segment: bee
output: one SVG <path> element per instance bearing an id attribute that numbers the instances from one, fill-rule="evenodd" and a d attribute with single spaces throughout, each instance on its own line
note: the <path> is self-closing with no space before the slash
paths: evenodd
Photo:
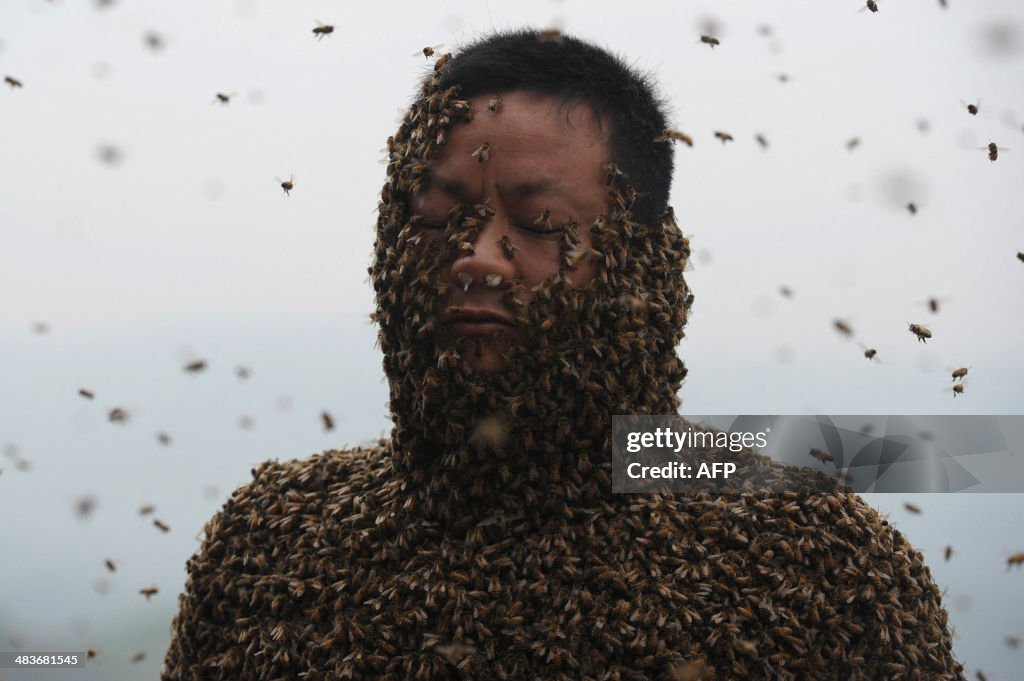
<path id="1" fill-rule="evenodd" d="M 550 222 L 551 213 L 549 209 L 544 209 L 540 216 L 534 220 L 533 225 L 542 225 L 548 230 L 552 230 L 551 220 Z"/>
<path id="2" fill-rule="evenodd" d="M 251 374 L 250 369 L 244 366 L 240 366 L 236 368 L 236 376 L 240 379 L 247 379 Z"/>
<path id="3" fill-rule="evenodd" d="M 87 658 L 88 659 L 93 659 L 98 655 L 98 651 L 94 648 L 88 648 L 86 652 Z"/>
<path id="4" fill-rule="evenodd" d="M 810 456 L 815 459 L 823 463 L 834 463 L 834 459 L 829 453 L 817 448 L 813 448 L 809 450 Z"/>
<path id="5" fill-rule="evenodd" d="M 766 149 L 770 146 L 765 136 L 761 134 L 756 134 L 755 139 L 760 146 L 764 149 Z"/>
<path id="6" fill-rule="evenodd" d="M 514 254 L 517 249 L 517 247 L 512 244 L 511 241 L 507 235 L 503 235 L 498 243 L 505 255 L 510 260 L 514 258 Z"/>
<path id="7" fill-rule="evenodd" d="M 324 36 L 332 34 L 334 30 L 334 26 L 317 21 L 317 26 L 312 31 L 318 40 L 321 40 Z"/>
<path id="8" fill-rule="evenodd" d="M 932 337 L 932 332 L 925 326 L 914 323 L 908 323 L 909 331 L 917 337 L 919 342 L 927 343 L 927 339 Z"/>
<path id="9" fill-rule="evenodd" d="M 162 521 L 158 519 L 154 519 L 152 524 L 163 532 L 166 533 L 170 531 L 170 527 Z"/>
<path id="10" fill-rule="evenodd" d="M 926 304 L 930 312 L 937 314 L 940 310 L 942 302 L 949 299 L 945 298 L 932 297 L 923 302 Z"/>
<path id="11" fill-rule="evenodd" d="M 722 141 L 723 145 L 728 142 L 733 141 L 733 136 L 726 132 L 719 131 L 715 131 L 714 136 Z"/>
<path id="12" fill-rule="evenodd" d="M 964 383 L 955 383 L 952 387 L 953 396 L 955 397 L 964 393 Z"/>
<path id="13" fill-rule="evenodd" d="M 286 195 L 290 196 L 290 192 L 294 186 L 294 176 L 290 176 L 288 180 L 281 180 L 281 178 L 274 178 L 279 182 L 281 187 Z"/>
<path id="14" fill-rule="evenodd" d="M 242 416 L 239 420 L 239 427 L 245 430 L 249 430 L 253 428 L 254 424 L 254 420 L 249 416 Z"/>
<path id="15" fill-rule="evenodd" d="M 114 166 L 120 163 L 123 159 L 122 151 L 116 146 L 109 144 L 102 144 L 97 149 L 97 155 L 102 163 L 112 166 Z"/>
<path id="16" fill-rule="evenodd" d="M 207 365 L 206 360 L 195 360 L 185 365 L 184 371 L 192 373 L 197 373 L 205 369 Z"/>
<path id="17" fill-rule="evenodd" d="M 1021 642 L 1019 637 L 1015 636 L 1006 636 L 1005 641 L 1006 645 L 1010 647 L 1015 649 L 1019 647 Z"/>
<path id="18" fill-rule="evenodd" d="M 164 446 L 168 446 L 171 444 L 172 440 L 171 436 L 164 432 L 158 432 L 156 437 L 159 443 Z"/>
<path id="19" fill-rule="evenodd" d="M 948 545 L 944 548 L 944 560 L 948 562 L 952 556 L 953 552 L 952 546 Z"/>
<path id="20" fill-rule="evenodd" d="M 987 146 L 978 148 L 979 150 L 983 150 L 987 151 L 989 160 L 994 163 L 997 159 L 1000 151 L 1009 151 L 1009 149 L 997 146 L 994 142 L 990 142 Z"/>
<path id="21" fill-rule="evenodd" d="M 436 50 L 444 46 L 444 44 L 438 44 L 436 45 L 423 47 L 422 50 L 413 53 L 412 56 L 417 56 L 422 55 L 426 59 L 434 55 Z"/>
<path id="22" fill-rule="evenodd" d="M 877 13 L 879 10 L 877 0 L 867 0 L 865 6 L 861 8 L 858 12 L 863 12 L 864 10 L 868 10 L 873 13 Z"/>
<path id="23" fill-rule="evenodd" d="M 969 367 L 961 367 L 956 369 L 952 373 L 952 377 L 954 383 L 959 379 L 963 379 L 968 373 Z"/>
<path id="24" fill-rule="evenodd" d="M 115 423 L 124 423 L 128 420 L 129 416 L 128 412 L 122 408 L 117 407 L 112 409 L 108 413 L 108 420 Z"/>
<path id="25" fill-rule="evenodd" d="M 987 677 L 981 670 L 977 670 L 976 673 L 976 678 L 980 681 L 987 681 Z"/>
<path id="26" fill-rule="evenodd" d="M 1024 252 L 1018 252 L 1016 255 L 1017 259 L 1021 261 L 1022 262 L 1024 262 Z"/>
<path id="27" fill-rule="evenodd" d="M 853 330 L 851 326 L 845 321 L 841 319 L 836 319 L 833 323 L 834 328 L 839 332 L 845 336 L 849 337 L 853 335 Z"/>
<path id="28" fill-rule="evenodd" d="M 238 93 L 227 93 L 217 92 L 215 95 L 215 99 L 213 103 L 220 103 L 221 105 L 225 105 L 229 104 L 232 97 L 233 97 Z"/>
<path id="29" fill-rule="evenodd" d="M 869 361 L 874 359 L 877 354 L 877 350 L 874 348 L 869 348 L 862 345 L 864 357 L 868 359 Z"/>
<path id="30" fill-rule="evenodd" d="M 563 37 L 561 31 L 556 28 L 548 28 L 538 32 L 538 40 L 542 42 L 552 42 L 560 45 L 563 41 Z"/>
<path id="31" fill-rule="evenodd" d="M 139 663 L 145 659 L 145 651 L 140 651 L 132 655 L 131 662 L 135 663 Z"/>
<path id="32" fill-rule="evenodd" d="M 145 505 L 141 507 L 138 512 L 140 516 L 144 516 L 152 513 L 155 511 L 155 507 L 152 505 Z"/>
<path id="33" fill-rule="evenodd" d="M 452 57 L 452 53 L 445 53 L 436 59 L 434 66 L 434 71 L 436 72 L 440 71 L 443 67 Z"/>
<path id="34" fill-rule="evenodd" d="M 85 388 L 81 388 L 78 392 L 79 395 L 88 399 L 94 399 L 95 396 L 93 392 Z"/>
<path id="35" fill-rule="evenodd" d="M 704 35 L 700 35 L 700 41 L 701 43 L 709 45 L 712 49 L 716 46 L 720 45 L 720 41 L 715 37 Z"/>
<path id="36" fill-rule="evenodd" d="M 904 502 L 904 508 L 909 512 L 915 514 L 921 514 L 922 512 L 921 508 L 910 502 Z"/>
<path id="37" fill-rule="evenodd" d="M 906 208 L 911 215 L 916 215 L 918 208 L 916 204 L 910 201 L 906 206 Z"/>
<path id="38" fill-rule="evenodd" d="M 853 137 L 848 139 L 846 143 L 846 147 L 848 151 L 851 151 L 858 147 L 861 143 L 860 137 Z"/>
<path id="39" fill-rule="evenodd" d="M 150 586 L 152 587 L 148 587 L 140 589 L 140 594 L 144 595 L 148 602 L 152 596 L 158 593 L 158 588 L 154 586 Z"/>
<path id="40" fill-rule="evenodd" d="M 779 287 L 779 293 L 784 297 L 789 298 L 793 298 L 793 291 L 787 286 L 784 285 Z"/>
<path id="41" fill-rule="evenodd" d="M 24 84 L 20 80 L 7 74 L 4 78 L 5 83 L 6 83 L 13 89 L 22 88 Z"/>
<path id="42" fill-rule="evenodd" d="M 334 421 L 331 415 L 326 411 L 321 411 L 321 419 L 324 426 L 325 431 L 330 431 L 334 429 L 335 425 Z"/>
<path id="43" fill-rule="evenodd" d="M 671 128 L 666 128 L 661 135 L 653 139 L 654 142 L 670 142 L 674 144 L 677 140 L 682 142 L 691 147 L 693 146 L 693 140 L 689 135 Z"/>
<path id="44" fill-rule="evenodd" d="M 482 163 L 488 160 L 489 156 L 490 148 L 490 144 L 487 142 L 485 142 L 473 152 L 472 151 L 472 156 L 478 160 L 478 162 Z"/>
<path id="45" fill-rule="evenodd" d="M 146 46 L 155 52 L 161 50 L 164 46 L 164 39 L 160 34 L 154 31 L 147 31 L 143 37 Z"/>
<path id="46" fill-rule="evenodd" d="M 488 109 L 492 112 L 496 112 L 501 107 L 502 101 L 502 96 L 499 94 L 495 94 L 490 100 L 488 105 Z"/>
<path id="47" fill-rule="evenodd" d="M 969 104 L 961 100 L 961 104 L 963 104 L 970 115 L 976 116 L 980 109 L 980 99 L 974 104 Z"/>
<path id="48" fill-rule="evenodd" d="M 115 562 L 114 561 L 110 559 L 106 559 L 105 564 L 107 568 L 110 572 L 115 572 L 117 567 Z"/>

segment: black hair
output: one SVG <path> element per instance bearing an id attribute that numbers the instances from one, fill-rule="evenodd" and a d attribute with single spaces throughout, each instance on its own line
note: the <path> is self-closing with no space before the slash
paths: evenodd
<path id="1" fill-rule="evenodd" d="M 625 184 L 632 185 L 640 194 L 632 209 L 634 220 L 653 225 L 667 208 L 674 164 L 672 144 L 654 141 L 667 127 L 664 103 L 658 95 L 651 77 L 630 67 L 620 58 L 602 48 L 568 35 L 531 29 L 520 29 L 489 34 L 462 48 L 439 72 L 441 90 L 458 84 L 460 97 L 467 98 L 479 95 L 521 90 L 550 96 L 565 104 L 587 103 L 599 121 L 610 125 L 607 137 L 613 160 L 624 174 Z"/>

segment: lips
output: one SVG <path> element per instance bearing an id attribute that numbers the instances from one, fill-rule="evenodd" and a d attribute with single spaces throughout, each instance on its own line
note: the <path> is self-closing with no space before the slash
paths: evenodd
<path id="1" fill-rule="evenodd" d="M 488 335 L 496 332 L 514 327 L 514 321 L 501 312 L 483 309 L 471 309 L 463 308 L 449 317 L 446 323 L 457 335 Z"/>

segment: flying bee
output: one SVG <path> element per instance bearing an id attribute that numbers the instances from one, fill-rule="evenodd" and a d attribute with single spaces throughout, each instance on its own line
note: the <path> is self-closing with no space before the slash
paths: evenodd
<path id="1" fill-rule="evenodd" d="M 859 9 L 858 12 L 862 12 L 868 10 L 873 13 L 877 13 L 879 10 L 877 0 L 867 0 L 865 6 Z"/>
<path id="2" fill-rule="evenodd" d="M 478 148 L 473 152 L 472 151 L 472 156 L 478 160 L 478 162 L 482 163 L 488 160 L 489 156 L 490 149 L 490 145 L 487 141 Z"/>
<path id="3" fill-rule="evenodd" d="M 959 383 L 955 383 L 952 387 L 953 396 L 955 397 L 964 393 L 964 387 L 965 387 L 963 382 Z"/>
<path id="4" fill-rule="evenodd" d="M 117 567 L 115 562 L 110 559 L 106 559 L 105 564 L 107 568 L 110 572 L 115 572 Z"/>
<path id="5" fill-rule="evenodd" d="M 963 379 L 968 373 L 969 367 L 961 367 L 954 370 L 951 375 L 954 383 L 959 379 Z"/>
<path id="6" fill-rule="evenodd" d="M 1007 558 L 1008 570 L 1012 567 L 1017 566 L 1021 566 L 1024 562 L 1024 552 L 1018 552 L 1013 554 L 1012 554 Z"/>
<path id="7" fill-rule="evenodd" d="M 290 196 L 290 192 L 294 186 L 294 177 L 295 176 L 291 175 L 288 180 L 281 180 L 281 178 L 274 178 L 279 182 L 281 187 L 286 195 Z"/>
<path id="8" fill-rule="evenodd" d="M 321 419 L 324 426 L 325 431 L 330 431 L 334 429 L 335 425 L 334 421 L 331 415 L 326 411 L 321 411 Z"/>
<path id="9" fill-rule="evenodd" d="M 112 409 L 108 413 L 108 420 L 114 423 L 124 423 L 128 420 L 129 416 L 128 412 L 125 409 L 117 407 Z"/>
<path id="10" fill-rule="evenodd" d="M 312 31 L 318 40 L 321 40 L 324 36 L 332 34 L 335 28 L 333 25 L 325 24 L 317 20 L 317 26 Z"/>
<path id="11" fill-rule="evenodd" d="M 980 99 L 974 104 L 970 104 L 961 100 L 961 104 L 964 105 L 967 111 L 971 115 L 976 116 L 980 109 Z"/>
<path id="12" fill-rule="evenodd" d="M 549 29 L 544 29 L 538 32 L 538 40 L 541 42 L 552 42 L 560 45 L 563 41 L 563 36 L 561 32 L 558 28 L 547 28 Z"/>
<path id="13" fill-rule="evenodd" d="M 770 146 L 765 136 L 761 134 L 756 134 L 755 139 L 760 146 L 764 149 L 766 149 Z"/>
<path id="14" fill-rule="evenodd" d="M 834 459 L 829 453 L 817 448 L 813 448 L 809 450 L 810 456 L 815 459 L 823 463 L 834 463 Z"/>
<path id="15" fill-rule="evenodd" d="M 723 145 L 728 142 L 733 141 L 733 136 L 727 132 L 719 131 L 715 131 L 714 136 L 722 141 Z"/>
<path id="16" fill-rule="evenodd" d="M 932 332 L 925 326 L 914 323 L 908 323 L 909 331 L 917 337 L 919 342 L 927 343 L 927 339 L 932 337 Z"/>
<path id="17" fill-rule="evenodd" d="M 87 389 L 83 388 L 78 390 L 78 394 L 88 399 L 94 399 L 94 393 Z"/>
<path id="18" fill-rule="evenodd" d="M 784 297 L 789 298 L 793 298 L 793 291 L 787 286 L 784 285 L 779 287 L 779 293 Z"/>
<path id="19" fill-rule="evenodd" d="M 192 373 L 197 373 L 205 369 L 207 365 L 206 360 L 195 360 L 185 365 L 184 371 Z"/>
<path id="20" fill-rule="evenodd" d="M 499 94 L 495 94 L 490 100 L 488 105 L 488 109 L 492 112 L 496 112 L 501 107 L 502 101 L 502 96 Z"/>
<path id="21" fill-rule="evenodd" d="M 693 144 L 693 140 L 689 135 L 671 128 L 666 128 L 661 135 L 653 139 L 654 142 L 670 142 L 674 144 L 677 141 L 681 141 L 692 148 Z"/>
<path id="22" fill-rule="evenodd" d="M 146 45 L 148 47 L 155 52 L 161 50 L 164 46 L 164 39 L 160 34 L 154 31 L 147 31 L 143 38 Z"/>
<path id="23" fill-rule="evenodd" d="M 250 369 L 244 366 L 240 366 L 236 368 L 236 376 L 240 379 L 245 379 L 249 378 L 250 374 Z"/>
<path id="24" fill-rule="evenodd" d="M 152 505 L 145 505 L 141 507 L 138 512 L 140 516 L 144 516 L 152 513 L 155 511 L 155 507 Z"/>
<path id="25" fill-rule="evenodd" d="M 1009 151 L 1010 149 L 997 146 L 995 142 L 990 142 L 987 146 L 978 148 L 979 150 L 983 150 L 987 151 L 989 160 L 994 163 L 997 159 L 1000 151 Z"/>
<path id="26" fill-rule="evenodd" d="M 158 519 L 154 519 L 152 524 L 163 532 L 166 533 L 170 531 L 170 527 L 162 521 Z"/>
<path id="27" fill-rule="evenodd" d="M 1016 256 L 1019 261 L 1024 262 L 1024 252 L 1018 252 Z"/>
<path id="28" fill-rule="evenodd" d="M 1019 647 L 1021 642 L 1020 638 L 1016 636 L 1005 636 L 1005 644 L 1011 648 L 1015 649 Z"/>
<path id="29" fill-rule="evenodd" d="M 928 308 L 931 313 L 936 314 L 940 311 L 941 303 L 948 300 L 948 298 L 929 297 L 926 301 L 922 302 L 927 305 Z"/>
<path id="30" fill-rule="evenodd" d="M 20 80 L 10 75 L 5 75 L 4 81 L 13 89 L 22 88 L 23 84 Z"/>
<path id="31" fill-rule="evenodd" d="M 848 151 L 852 151 L 860 145 L 861 141 L 859 137 L 853 137 L 848 139 L 846 143 L 846 147 Z"/>
<path id="32" fill-rule="evenodd" d="M 140 651 L 136 653 L 131 657 L 131 662 L 138 663 L 144 660 L 146 655 L 144 651 Z"/>
<path id="33" fill-rule="evenodd" d="M 158 593 L 158 587 L 153 586 L 140 589 L 140 594 L 144 595 L 148 602 L 152 596 Z"/>
<path id="34" fill-rule="evenodd" d="M 436 50 L 444 46 L 444 44 L 438 44 L 436 45 L 423 47 L 422 49 L 411 54 L 415 57 L 422 55 L 426 59 L 434 55 Z"/>
<path id="35" fill-rule="evenodd" d="M 158 432 L 156 437 L 159 443 L 164 446 L 168 446 L 171 444 L 172 440 L 171 436 L 164 432 Z"/>
<path id="36" fill-rule="evenodd" d="M 709 45 L 712 49 L 716 46 L 720 45 L 720 41 L 716 38 L 712 36 L 705 35 L 701 35 L 699 39 L 701 43 Z"/>
<path id="37" fill-rule="evenodd" d="M 874 359 L 877 354 L 877 350 L 874 348 L 869 348 L 861 344 L 861 348 L 863 349 L 864 358 L 865 356 L 869 361 Z"/>
<path id="38" fill-rule="evenodd" d="M 944 560 L 948 562 L 953 554 L 953 550 L 952 546 L 948 545 L 944 548 Z"/>
<path id="39" fill-rule="evenodd" d="M 915 215 L 919 211 L 917 206 L 914 202 L 910 202 L 906 204 L 906 208 L 911 215 Z"/>
<path id="40" fill-rule="evenodd" d="M 237 93 L 227 93 L 217 92 L 215 95 L 215 99 L 213 103 L 219 103 L 222 105 L 226 105 L 230 103 L 231 98 L 237 95 Z"/>
<path id="41" fill-rule="evenodd" d="M 833 323 L 834 328 L 839 332 L 845 336 L 849 337 L 853 335 L 853 330 L 851 326 L 845 321 L 841 319 L 836 319 Z"/>

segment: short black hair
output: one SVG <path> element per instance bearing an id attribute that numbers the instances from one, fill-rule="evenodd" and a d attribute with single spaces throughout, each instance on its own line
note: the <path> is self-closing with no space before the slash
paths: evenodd
<path id="1" fill-rule="evenodd" d="M 469 98 L 477 95 L 519 90 L 551 96 L 563 103 L 587 103 L 600 123 L 609 123 L 608 141 L 614 162 L 624 174 L 625 184 L 632 185 L 640 195 L 632 209 L 634 220 L 653 225 L 667 208 L 674 164 L 672 144 L 654 141 L 667 127 L 664 102 L 658 95 L 651 77 L 628 66 L 623 60 L 604 49 L 569 35 L 532 29 L 518 29 L 489 34 L 462 48 L 439 72 L 441 90 L 458 84 L 460 97 Z"/>

